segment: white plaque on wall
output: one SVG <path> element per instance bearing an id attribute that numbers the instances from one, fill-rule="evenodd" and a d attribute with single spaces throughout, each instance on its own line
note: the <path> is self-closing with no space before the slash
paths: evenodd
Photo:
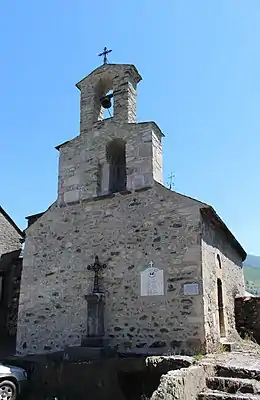
<path id="1" fill-rule="evenodd" d="M 199 287 L 197 283 L 193 283 L 191 284 L 184 284 L 183 289 L 184 287 L 184 295 L 195 295 L 199 294 Z"/>
<path id="2" fill-rule="evenodd" d="M 149 296 L 164 295 L 164 277 L 163 270 L 157 269 L 159 268 L 150 267 L 141 272 L 141 296 Z"/>

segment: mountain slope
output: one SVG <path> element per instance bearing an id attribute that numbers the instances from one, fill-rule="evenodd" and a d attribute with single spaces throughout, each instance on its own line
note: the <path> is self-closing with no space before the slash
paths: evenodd
<path id="1" fill-rule="evenodd" d="M 249 254 L 244 262 L 244 265 L 249 266 L 255 268 L 260 268 L 260 256 L 250 255 Z"/>
<path id="2" fill-rule="evenodd" d="M 245 261 L 244 262 L 244 275 L 245 279 L 246 289 L 249 293 L 260 295 L 260 256 L 248 255 Z"/>

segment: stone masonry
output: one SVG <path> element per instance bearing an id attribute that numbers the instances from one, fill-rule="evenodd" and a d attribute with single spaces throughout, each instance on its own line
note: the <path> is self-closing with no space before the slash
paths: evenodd
<path id="1" fill-rule="evenodd" d="M 255 297 L 237 297 L 235 304 L 236 326 L 239 333 L 242 338 L 249 339 L 254 341 L 260 344 L 260 296 Z"/>
<path id="2" fill-rule="evenodd" d="M 58 197 L 54 204 L 26 229 L 26 237 L 18 323 L 17 352 L 21 354 L 49 352 L 79 345 L 86 334 L 87 318 L 87 304 L 84 298 L 93 288 L 93 275 L 86 267 L 93 262 L 96 255 L 108 266 L 102 273 L 102 289 L 105 295 L 105 334 L 111 345 L 124 351 L 156 352 L 200 353 L 217 346 L 220 339 L 220 330 L 218 320 L 218 301 L 216 256 L 221 257 L 224 298 L 224 315 L 226 327 L 226 339 L 236 334 L 233 315 L 235 295 L 244 291 L 242 264 L 245 253 L 224 224 L 208 205 L 166 189 L 162 184 L 162 133 L 154 122 L 136 123 L 136 85 L 142 79 L 134 66 L 109 64 L 95 70 L 77 85 L 81 92 L 80 136 L 57 147 L 60 153 L 59 168 Z M 108 153 L 108 145 L 115 142 L 125 153 L 126 172 L 126 189 L 111 193 L 110 184 L 115 170 Z M 145 295 L 141 289 L 141 276 L 151 264 L 163 275 L 161 292 L 156 295 Z M 113 89 L 114 101 L 114 114 L 112 118 L 102 120 L 104 113 L 99 99 Z"/>

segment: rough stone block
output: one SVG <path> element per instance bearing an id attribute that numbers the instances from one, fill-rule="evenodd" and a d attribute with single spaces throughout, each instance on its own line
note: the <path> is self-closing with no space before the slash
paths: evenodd
<path id="1" fill-rule="evenodd" d="M 187 368 L 196 363 L 195 359 L 193 357 L 176 355 L 177 356 L 155 356 L 147 357 L 146 360 L 146 366 L 150 369 L 154 369 L 154 368 L 158 370 L 163 374 L 169 371 L 170 370 L 177 370 L 183 368 Z"/>
<path id="2" fill-rule="evenodd" d="M 168 399 L 166 400 L 180 399 L 197 400 L 199 393 L 203 390 L 206 385 L 206 375 L 203 367 L 197 366 L 191 366 L 191 367 L 169 372 L 161 377 L 160 385 L 156 391 L 152 394 L 151 400 L 155 400 Z"/>
<path id="3" fill-rule="evenodd" d="M 201 249 L 199 245 L 195 245 L 190 247 L 185 251 L 185 253 L 183 257 L 183 262 L 188 263 L 193 263 L 200 259 L 201 253 Z"/>
<path id="4" fill-rule="evenodd" d="M 64 202 L 67 203 L 71 203 L 79 201 L 79 190 L 70 190 L 72 191 L 65 192 L 64 195 Z"/>
<path id="5" fill-rule="evenodd" d="M 77 185 L 79 184 L 79 176 L 75 175 L 73 176 L 68 178 L 64 180 L 64 182 L 63 186 L 66 187 Z"/>

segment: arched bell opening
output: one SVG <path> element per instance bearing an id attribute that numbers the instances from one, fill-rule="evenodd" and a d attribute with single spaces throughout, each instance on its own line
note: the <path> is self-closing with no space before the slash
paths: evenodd
<path id="1" fill-rule="evenodd" d="M 98 102 L 100 109 L 100 113 L 99 120 L 101 120 L 113 117 L 114 113 L 113 88 L 113 83 L 110 77 L 108 76 L 99 81 L 99 82 L 96 89 L 96 101 Z"/>
<path id="2" fill-rule="evenodd" d="M 107 161 L 109 165 L 109 192 L 112 193 L 120 192 L 126 190 L 127 179 L 126 170 L 126 142 L 122 139 L 112 139 L 108 144 L 106 148 L 106 155 Z"/>

